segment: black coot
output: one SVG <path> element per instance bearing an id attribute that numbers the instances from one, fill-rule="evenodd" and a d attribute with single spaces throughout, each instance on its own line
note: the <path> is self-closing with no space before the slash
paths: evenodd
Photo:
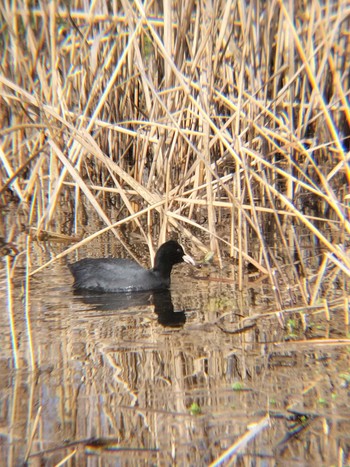
<path id="1" fill-rule="evenodd" d="M 181 245 L 173 240 L 171 240 L 161 245 L 156 254 L 155 259 L 154 268 L 147 270 L 133 261 L 125 259 L 103 258 L 89 258 L 81 260 L 68 266 L 75 279 L 74 286 L 75 290 L 84 290 L 96 292 L 114 293 L 119 292 L 128 292 L 165 289 L 170 287 L 170 276 L 172 268 L 176 263 L 186 262 L 195 265 L 194 261 L 190 256 L 186 255 Z"/>

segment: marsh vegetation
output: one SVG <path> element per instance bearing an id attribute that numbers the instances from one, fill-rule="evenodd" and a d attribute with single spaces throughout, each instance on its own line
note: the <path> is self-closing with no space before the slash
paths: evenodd
<path id="1" fill-rule="evenodd" d="M 1 279 L 2 321 L 7 323 L 1 339 L 1 366 L 7 379 L 2 392 L 7 409 L 2 428 L 7 440 L 3 458 L 28 458 L 36 450 L 47 458 L 57 430 L 34 383 L 42 378 L 54 395 L 57 381 L 65 389 L 60 392 L 62 437 L 74 443 L 55 454 L 55 461 L 82 462 L 80 446 L 97 456 L 116 451 L 111 437 L 126 448 L 140 448 L 132 465 L 150 462 L 204 465 L 214 461 L 257 417 L 258 407 L 265 410 L 259 419 L 265 429 L 265 414 L 272 416 L 271 403 L 285 420 L 289 396 L 286 367 L 295 366 L 295 381 L 311 366 L 304 384 L 294 386 L 305 406 L 293 412 L 302 430 L 315 420 L 317 436 L 327 424 L 338 427 L 350 419 L 349 408 L 341 394 L 349 379 L 348 350 L 350 255 L 349 251 L 350 117 L 349 101 L 350 61 L 350 8 L 346 2 L 291 1 L 253 2 L 175 0 L 171 1 L 19 2 L 4 1 L 0 7 L 0 111 L 1 249 L 4 259 Z M 213 262 L 179 279 L 178 308 L 191 310 L 181 322 L 182 328 L 170 333 L 147 313 L 109 314 L 100 310 L 82 317 L 83 307 L 72 294 L 65 270 L 66 259 L 89 256 L 129 256 L 145 264 L 145 257 L 154 255 L 158 245 L 170 238 L 178 238 L 199 261 L 213 257 Z M 314 440 L 294 449 L 295 457 L 321 463 L 320 458 L 346 463 L 350 451 L 349 428 L 335 429 L 332 448 L 312 449 Z M 275 450 L 263 451 L 267 441 L 257 439 L 248 456 L 294 456 L 276 441 Z M 98 395 L 103 398 L 100 409 L 106 418 L 98 429 L 95 424 L 102 413 L 89 407 Z M 230 386 L 237 378 L 250 388 L 237 396 Z M 239 430 L 233 428 L 238 406 L 247 408 Z M 336 420 L 326 418 L 332 404 L 345 415 Z M 263 395 L 256 396 L 263 373 L 268 384 Z M 90 421 L 85 425 L 76 416 L 76 403 Z M 18 398 L 25 394 L 29 402 L 25 410 L 18 409 Z M 75 379 L 78 375 L 85 382 L 83 399 Z M 45 424 L 52 428 L 50 445 L 44 435 Z M 20 418 L 22 425 L 18 438 L 13 434 Z M 8 447 L 22 439 L 19 452 Z M 276 436 L 281 428 L 279 419 L 273 429 Z"/>

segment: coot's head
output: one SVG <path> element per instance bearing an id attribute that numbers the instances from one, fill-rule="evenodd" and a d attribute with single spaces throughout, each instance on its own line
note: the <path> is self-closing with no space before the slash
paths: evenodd
<path id="1" fill-rule="evenodd" d="M 154 270 L 171 271 L 172 266 L 178 263 L 186 262 L 195 266 L 195 262 L 192 257 L 191 257 L 184 252 L 183 248 L 177 241 L 173 240 L 169 240 L 160 246 L 156 254 L 154 264 Z"/>

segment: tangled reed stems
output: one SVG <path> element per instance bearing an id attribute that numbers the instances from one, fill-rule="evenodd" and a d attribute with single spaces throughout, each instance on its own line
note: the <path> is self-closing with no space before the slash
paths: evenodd
<path id="1" fill-rule="evenodd" d="M 151 2 L 92 2 L 89 9 L 82 1 L 41 3 L 39 8 L 21 0 L 1 4 L 0 47 L 4 52 L 0 68 L 1 204 L 6 207 L 15 197 L 18 208 L 26 213 L 28 226 L 38 237 L 50 229 L 60 234 L 80 235 L 88 212 L 95 212 L 103 224 L 101 230 L 63 252 L 62 256 L 109 229 L 130 253 L 127 231 L 137 230 L 152 251 L 155 237 L 161 242 L 175 231 L 204 251 L 211 249 L 220 261 L 228 256 L 236 256 L 238 286 L 242 289 L 246 262 L 250 262 L 268 275 L 278 302 L 280 285 L 295 284 L 299 295 L 305 303 L 314 303 L 321 295 L 321 284 L 328 280 L 328 289 L 338 280 L 347 296 L 350 271 L 349 238 L 349 184 L 350 180 L 349 151 L 349 42 L 350 9 L 347 3 L 332 1 L 323 5 L 317 1 L 267 2 L 168 0 Z M 68 233 L 61 225 L 62 213 L 72 221 Z"/>

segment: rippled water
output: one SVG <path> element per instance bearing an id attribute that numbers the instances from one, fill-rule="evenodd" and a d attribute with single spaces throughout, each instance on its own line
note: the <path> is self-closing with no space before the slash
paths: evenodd
<path id="1" fill-rule="evenodd" d="M 104 296 L 81 296 L 73 293 L 71 276 L 63 262 L 56 263 L 30 279 L 30 311 L 31 338 L 36 369 L 31 369 L 28 333 L 24 316 L 23 271 L 18 267 L 14 278 L 13 303 L 17 341 L 19 369 L 15 370 L 9 323 L 6 275 L 2 270 L 0 282 L 1 318 L 0 355 L 0 465 L 22 465 L 27 455 L 29 465 L 55 465 L 67 457 L 67 465 L 186 465 L 207 466 L 269 414 L 269 424 L 258 431 L 239 452 L 241 457 L 232 459 L 239 465 L 345 465 L 350 455 L 350 422 L 349 389 L 344 378 L 349 372 L 350 340 L 346 340 L 348 330 L 334 316 L 329 323 L 321 312 L 310 317 L 308 333 L 304 331 L 299 314 L 293 314 L 293 329 L 282 328 L 276 313 L 257 319 L 253 318 L 276 310 L 269 300 L 269 284 L 250 287 L 241 295 L 227 279 L 232 271 L 227 268 L 224 281 L 215 280 L 223 274 L 214 266 L 195 271 L 186 265 L 177 265 L 169 295 L 155 297 L 151 294 Z M 314 338 L 343 338 L 326 345 Z"/>

